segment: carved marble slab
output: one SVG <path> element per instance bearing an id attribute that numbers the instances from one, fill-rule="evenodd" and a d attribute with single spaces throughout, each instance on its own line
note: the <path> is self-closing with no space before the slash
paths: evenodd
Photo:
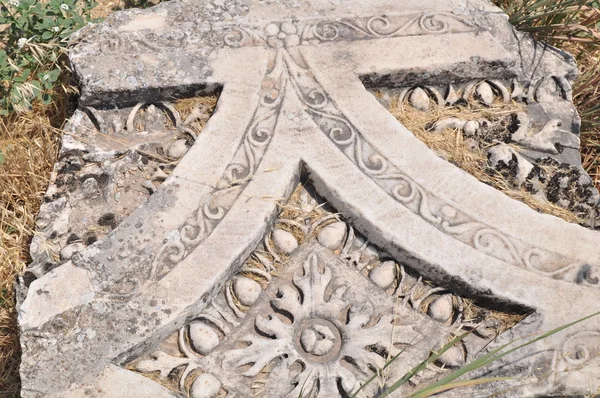
<path id="1" fill-rule="evenodd" d="M 391 373 L 399 375 L 435 347 L 454 322 L 424 315 L 415 308 L 394 308 L 393 302 L 408 293 L 398 287 L 404 279 L 396 265 L 369 280 L 338 257 L 352 229 L 400 265 L 448 292 L 471 298 L 492 308 L 529 316 L 491 344 L 553 328 L 598 311 L 600 251 L 598 232 L 538 213 L 439 158 L 385 110 L 366 88 L 447 87 L 485 81 L 473 88 L 483 100 L 493 95 L 527 97 L 539 113 L 573 126 L 559 141 L 538 142 L 525 131 L 517 138 L 539 144 L 537 149 L 561 149 L 566 157 L 577 153 L 577 115 L 570 101 L 570 83 L 577 73 L 571 57 L 515 33 L 500 10 L 484 0 L 274 1 L 195 1 L 172 1 L 147 10 L 131 10 L 115 14 L 101 24 L 84 29 L 73 38 L 71 60 L 83 86 L 80 107 L 67 127 L 57 174 L 76 177 L 50 188 L 42 233 L 32 249 L 36 262 L 21 282 L 19 313 L 23 351 L 21 371 L 24 397 L 128 397 L 133 390 L 146 397 L 249 395 L 260 372 L 267 396 L 294 395 L 303 377 L 315 396 L 342 396 L 366 379 L 365 368 L 376 369 L 390 352 L 380 350 L 393 318 L 412 319 L 422 327 L 423 340 Z M 600 388 L 600 321 L 594 318 L 514 355 L 493 372 L 528 377 L 511 386 L 517 396 L 586 394 Z M 272 226 L 299 182 L 302 169 L 319 194 L 353 227 L 323 226 L 343 231 L 318 240 L 308 224 L 297 221 L 286 231 Z M 192 125 L 208 115 L 200 105 L 183 117 L 170 101 L 220 91 L 216 110 L 199 135 Z M 118 175 L 126 173 L 143 194 L 127 196 L 126 207 L 113 195 Z M 92 214 L 95 208 L 102 231 L 89 238 L 69 240 L 70 235 L 86 236 L 77 218 Z M 186 367 L 177 388 L 153 379 Z M 170 355 L 159 349 L 176 333 L 181 351 Z M 236 276 L 241 270 L 272 282 L 267 286 Z M 499 81 L 517 82 L 522 94 L 503 92 Z M 382 311 L 379 324 L 365 303 L 367 298 Z M 349 308 L 346 322 L 335 318 L 341 308 Z M 275 307 L 287 314 L 287 321 L 269 312 Z M 57 259 L 51 246 L 55 238 L 61 249 Z M 484 348 L 476 343 L 468 355 L 475 356 Z M 263 265 L 257 268 L 244 265 L 251 258 Z M 260 243 L 268 255 L 255 257 Z M 282 377 L 292 367 L 298 378 Z M 294 231 L 307 242 L 300 249 Z M 434 308 L 455 307 L 441 301 Z"/>

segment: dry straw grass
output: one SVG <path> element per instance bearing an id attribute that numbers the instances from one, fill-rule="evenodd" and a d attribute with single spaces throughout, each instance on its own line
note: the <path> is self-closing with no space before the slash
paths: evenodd
<path id="1" fill-rule="evenodd" d="M 19 386 L 18 371 L 20 346 L 19 348 L 14 302 L 13 285 L 16 275 L 23 271 L 29 260 L 28 245 L 34 232 L 35 218 L 49 181 L 49 175 L 56 158 L 60 136 L 60 130 L 66 117 L 67 109 L 67 92 L 63 89 L 58 89 L 62 91 L 55 97 L 55 102 L 48 106 L 35 106 L 32 112 L 20 115 L 14 114 L 0 119 L 0 150 L 5 158 L 0 166 L 0 397 L 18 397 Z"/>
<path id="2" fill-rule="evenodd" d="M 490 107 L 486 107 L 475 102 L 468 103 L 467 106 L 445 107 L 436 107 L 426 113 L 407 104 L 393 100 L 390 109 L 391 113 L 418 138 L 431 148 L 436 154 L 463 169 L 481 181 L 492 186 L 513 198 L 521 201 L 537 211 L 553 215 L 574 223 L 584 223 L 574 213 L 550 203 L 542 202 L 524 189 L 516 189 L 513 184 L 493 169 L 488 166 L 487 155 L 484 148 L 474 145 L 464 138 L 462 132 L 456 129 L 439 132 L 428 131 L 426 127 L 441 119 L 448 117 L 455 117 L 464 120 L 473 120 L 486 119 L 492 121 L 504 115 L 508 115 L 523 109 L 522 105 L 515 103 L 505 104 L 497 102 Z"/>
<path id="3" fill-rule="evenodd" d="M 583 121 L 582 126 L 582 147 L 581 149 L 583 166 L 594 181 L 595 185 L 600 189 L 600 48 L 593 52 L 585 53 L 580 56 L 580 67 L 582 74 L 580 78 L 577 82 L 574 89 L 574 101 L 580 112 Z"/>

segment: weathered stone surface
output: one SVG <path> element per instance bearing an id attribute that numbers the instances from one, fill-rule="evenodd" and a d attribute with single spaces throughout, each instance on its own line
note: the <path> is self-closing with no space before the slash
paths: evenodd
<path id="1" fill-rule="evenodd" d="M 342 222 L 336 222 L 326 226 L 318 233 L 317 238 L 319 242 L 324 246 L 332 250 L 338 249 L 342 244 L 346 236 L 347 229 L 346 225 Z"/>
<path id="2" fill-rule="evenodd" d="M 331 377 L 339 378 L 345 389 L 352 389 L 356 379 L 369 373 L 368 366 L 379 366 L 386 359 L 389 343 L 382 342 L 394 339 L 394 346 L 407 348 L 411 356 L 398 358 L 391 380 L 421 357 L 449 334 L 449 329 L 427 317 L 428 307 L 443 297 L 450 298 L 449 316 L 452 329 L 468 327 L 472 316 L 482 317 L 487 311 L 467 315 L 463 310 L 469 301 L 450 294 L 441 295 L 445 289 L 424 283 L 403 266 L 392 261 L 382 261 L 386 254 L 369 244 L 352 227 L 341 221 L 348 233 L 342 250 L 331 250 L 314 237 L 315 229 L 338 218 L 330 212 L 307 206 L 306 190 L 300 186 L 285 207 L 311 210 L 281 214 L 275 224 L 295 225 L 303 231 L 301 248 L 289 258 L 279 258 L 268 238 L 243 265 L 238 275 L 233 277 L 194 320 L 159 345 L 158 351 L 145 355 L 129 363 L 127 367 L 148 375 L 158 371 L 168 374 L 173 367 L 187 365 L 178 381 L 182 392 L 189 374 L 199 371 L 205 374 L 224 374 L 224 390 L 243 396 L 249 391 L 260 396 L 282 396 L 287 391 L 297 391 L 300 384 L 316 392 L 315 382 L 322 386 L 320 394 L 336 392 Z M 229 290 L 240 274 L 251 276 L 267 287 L 252 310 L 236 302 Z M 209 351 L 199 351 L 193 344 L 198 323 L 222 335 L 223 342 Z M 492 339 L 484 336 L 488 327 L 482 327 L 482 335 L 470 335 L 459 350 L 463 355 L 472 357 Z M 392 277 L 389 286 L 382 291 L 372 285 L 367 277 L 381 269 L 385 271 L 390 265 L 400 272 Z M 253 363 L 269 363 L 266 373 L 256 371 L 262 366 L 238 366 L 226 358 Z M 441 366 L 418 375 L 422 381 L 444 371 Z M 286 351 L 283 359 L 268 360 L 282 350 Z M 431 333 L 430 337 L 416 342 L 415 335 Z M 348 338 L 353 330 L 360 333 L 360 339 Z M 392 317 L 388 317 L 390 302 L 396 309 Z M 173 350 L 168 342 L 178 340 L 178 348 Z M 278 341 L 273 341 L 269 331 L 276 332 Z M 319 369 L 320 363 L 327 364 L 329 371 Z M 495 325 L 500 332 L 510 325 Z M 291 338 L 295 341 L 292 347 L 284 343 Z M 374 385 L 367 390 L 373 393 L 378 387 Z M 341 363 L 353 365 L 340 368 Z M 306 383 L 297 383 L 307 378 Z"/>
<path id="3" fill-rule="evenodd" d="M 550 204 L 559 206 L 570 212 L 572 219 L 593 228 L 600 224 L 599 208 L 600 194 L 591 182 L 582 167 L 578 150 L 580 146 L 578 117 L 571 103 L 566 96 L 555 89 L 551 100 L 546 94 L 540 97 L 536 93 L 546 83 L 543 78 L 530 86 L 526 95 L 518 83 L 495 80 L 474 81 L 456 84 L 460 97 L 452 84 L 446 86 L 427 86 L 428 101 L 435 104 L 435 112 L 430 113 L 436 120 L 419 125 L 433 137 L 438 133 L 456 132 L 462 135 L 463 149 L 478 154 L 488 154 L 488 164 L 479 168 L 480 173 L 490 174 L 490 169 L 494 169 L 503 181 L 496 184 L 495 188 L 510 187 L 517 190 L 524 189 L 543 208 Z M 419 86 L 376 90 L 375 94 L 398 117 L 398 110 L 409 114 L 398 119 L 411 123 L 412 108 L 427 112 L 422 106 L 414 103 L 412 94 L 425 91 Z M 538 110 L 546 109 L 543 114 Z"/>
<path id="4" fill-rule="evenodd" d="M 287 231 L 280 229 L 276 228 L 272 233 L 273 241 L 274 245 L 283 253 L 287 255 L 291 254 L 298 246 L 298 243 L 296 239 L 293 234 Z"/>
<path id="5" fill-rule="evenodd" d="M 577 71 L 570 57 L 513 31 L 500 10 L 483 0 L 265 2 L 240 0 L 235 2 L 173 1 L 150 9 L 119 12 L 99 25 L 82 30 L 73 38 L 71 59 L 82 84 L 81 106 L 67 127 L 58 168 L 39 222 L 40 233 L 32 245 L 33 264 L 20 286 L 19 320 L 21 328 L 23 397 L 120 397 L 124 391 L 138 391 L 143 396 L 251 396 L 253 381 L 264 370 L 266 396 L 294 395 L 306 378 L 317 396 L 340 396 L 352 390 L 399 347 L 408 346 L 407 353 L 389 372 L 395 378 L 416 364 L 456 328 L 469 327 L 460 306 L 465 295 L 494 308 L 530 315 L 491 345 L 558 326 L 592 313 L 600 300 L 598 232 L 535 212 L 437 157 L 382 107 L 366 88 L 398 88 L 419 108 L 456 103 L 471 93 L 482 102 L 526 100 L 528 113 L 549 126 L 541 136 L 516 135 L 535 151 L 557 149 L 555 142 L 567 144 L 557 161 L 576 156 L 578 118 L 570 100 L 570 84 Z M 495 373 L 535 378 L 534 382 L 514 389 L 516 396 L 584 394 L 600 386 L 599 319 L 592 319 L 542 341 L 503 362 Z M 190 124 L 208 116 L 200 109 L 183 118 L 168 100 L 221 90 L 217 109 L 199 136 Z M 479 355 L 495 336 L 474 336 L 440 360 L 452 368 Z M 276 217 L 300 180 L 301 169 L 330 207 L 346 219 L 324 211 L 315 194 L 303 193 Z M 173 391 L 140 374 L 155 373 L 164 378 L 179 368 L 179 391 Z M 56 259 L 43 249 L 54 239 L 62 258 Z M 557 136 L 557 118 L 569 129 Z M 352 358 L 356 366 L 347 368 L 341 358 Z M 397 335 L 399 346 L 383 350 Z M 557 377 L 541 378 L 538 368 Z M 478 128 L 464 123 L 468 135 Z M 390 337 L 394 324 L 402 332 Z M 445 97 L 437 87 L 449 88 Z"/>
<path id="6" fill-rule="evenodd" d="M 386 289 L 392 286 L 397 277 L 396 265 L 393 261 L 388 261 L 384 263 L 384 264 L 370 272 L 369 276 L 372 281 L 377 285 L 383 289 Z"/>

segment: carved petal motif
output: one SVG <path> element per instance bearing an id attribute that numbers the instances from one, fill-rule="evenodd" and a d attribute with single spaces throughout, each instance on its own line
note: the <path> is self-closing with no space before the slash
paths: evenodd
<path id="1" fill-rule="evenodd" d="M 367 278 L 338 259 L 327 249 L 313 241 L 299 249 L 290 259 L 290 266 L 277 278 L 272 281 L 266 291 L 247 314 L 242 322 L 223 342 L 217 349 L 197 362 L 199 366 L 218 376 L 228 391 L 246 394 L 252 382 L 266 373 L 265 388 L 266 396 L 297 397 L 301 391 L 320 397 L 334 397 L 352 393 L 358 386 L 358 381 L 367 379 L 375 369 L 381 368 L 391 355 L 395 355 L 401 346 L 421 353 L 400 359 L 395 373 L 414 365 L 413 362 L 427 355 L 431 347 L 416 342 L 416 336 L 428 336 L 436 340 L 446 333 L 441 327 L 426 316 L 406 307 L 394 309 L 393 298 L 378 288 Z M 289 384 L 279 381 L 279 374 L 288 374 Z"/>

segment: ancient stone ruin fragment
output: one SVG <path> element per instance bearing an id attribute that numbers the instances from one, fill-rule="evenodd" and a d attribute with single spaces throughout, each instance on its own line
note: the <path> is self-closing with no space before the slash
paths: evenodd
<path id="1" fill-rule="evenodd" d="M 395 355 L 403 352 L 386 370 L 387 377 L 365 387 L 358 396 L 374 397 L 448 341 L 467 330 L 473 332 L 411 380 L 404 392 L 418 389 L 511 340 L 559 327 L 599 310 L 600 234 L 593 229 L 599 196 L 579 163 L 578 117 L 571 100 L 571 84 L 577 72 L 571 56 L 514 31 L 501 11 L 486 0 L 210 1 L 173 0 L 145 10 L 123 10 L 73 36 L 70 57 L 82 89 L 79 107 L 65 129 L 60 157 L 38 221 L 38 233 L 31 246 L 33 263 L 18 284 L 22 351 L 22 397 L 297 397 L 300 391 L 315 397 L 347 397 Z M 508 389 L 510 396 L 582 396 L 600 389 L 600 318 L 591 318 L 520 350 L 472 376 L 509 377 L 503 381 L 460 392 L 464 396 L 485 396 Z M 586 217 L 586 227 L 538 212 L 437 156 L 385 108 L 393 101 L 405 102 L 423 114 L 476 101 L 482 108 L 516 103 L 520 111 L 493 120 L 440 118 L 428 127 L 431 134 L 452 128 L 475 145 L 490 142 L 489 166 L 510 171 L 515 183 L 538 190 L 540 198 Z M 535 170 L 551 166 L 557 171 L 554 192 Z"/>

